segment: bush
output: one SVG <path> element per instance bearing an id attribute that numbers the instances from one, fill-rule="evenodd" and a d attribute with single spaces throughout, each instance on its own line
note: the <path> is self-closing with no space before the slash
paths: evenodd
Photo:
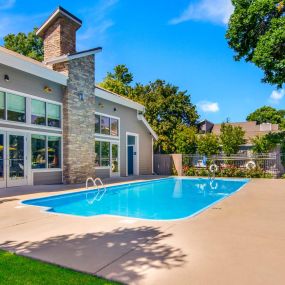
<path id="1" fill-rule="evenodd" d="M 266 172 L 260 168 L 251 169 L 251 170 L 239 168 L 238 168 L 234 166 L 228 165 L 225 167 L 221 167 L 217 173 L 216 172 L 216 177 L 228 177 L 249 178 L 273 178 L 272 174 Z M 205 168 L 201 169 L 196 168 L 187 166 L 183 166 L 184 175 L 187 176 L 201 176 L 208 177 L 209 175 L 209 170 Z"/>

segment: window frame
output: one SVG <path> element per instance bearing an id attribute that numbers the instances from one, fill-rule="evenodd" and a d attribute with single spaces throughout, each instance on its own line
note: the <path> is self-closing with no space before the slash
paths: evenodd
<path id="1" fill-rule="evenodd" d="M 61 102 L 51 100 L 32 95 L 25 93 L 6 88 L 0 87 L 0 91 L 4 93 L 5 99 L 5 118 L 3 119 L 0 118 L 0 121 L 2 124 L 20 126 L 27 126 L 31 127 L 35 129 L 48 130 L 53 130 L 62 131 L 63 129 L 63 103 Z M 60 127 L 51 127 L 47 125 L 40 125 L 32 124 L 31 121 L 32 112 L 31 111 L 31 101 L 32 99 L 40 101 L 45 102 L 45 104 L 49 103 L 57 105 L 60 107 Z M 24 122 L 20 122 L 7 120 L 7 93 L 11 93 L 12 94 L 21 96 L 25 98 L 26 100 L 25 111 L 26 121 Z"/>
<path id="2" fill-rule="evenodd" d="M 96 130 L 96 126 L 94 126 L 95 131 L 94 129 L 95 136 L 102 137 L 102 138 L 119 139 L 120 137 L 121 130 L 120 129 L 120 118 L 118 117 L 103 113 L 99 112 L 95 112 L 94 115 L 95 116 L 99 116 L 100 118 L 99 122 L 100 124 L 100 133 L 97 133 Z M 101 119 L 102 115 L 104 117 L 110 118 L 109 119 L 110 124 L 109 122 L 110 133 L 109 135 L 103 134 L 101 132 Z M 118 121 L 118 126 L 117 133 L 119 134 L 115 135 L 117 136 L 111 135 L 111 120 L 113 119 Z"/>
<path id="3" fill-rule="evenodd" d="M 63 167 L 63 145 L 62 141 L 63 137 L 60 135 L 48 133 L 49 134 L 44 133 L 40 133 L 34 132 L 32 134 L 31 132 L 30 141 L 31 141 L 30 146 L 30 159 L 31 167 L 32 172 L 45 172 L 62 171 Z M 32 148 L 32 143 L 33 135 L 34 135 L 44 136 L 45 138 L 45 167 L 43 168 L 32 168 L 32 159 L 33 155 Z M 59 167 L 55 168 L 51 168 L 49 167 L 48 156 L 48 149 L 49 137 L 57 137 L 59 138 L 60 148 L 59 147 L 60 152 L 59 159 Z"/>

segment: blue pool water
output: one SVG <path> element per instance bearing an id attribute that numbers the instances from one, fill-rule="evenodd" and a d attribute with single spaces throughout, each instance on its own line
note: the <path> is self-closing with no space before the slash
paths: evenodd
<path id="1" fill-rule="evenodd" d="M 229 180 L 217 179 L 213 181 L 206 179 L 169 178 L 143 182 L 107 187 L 106 191 L 102 190 L 99 191 L 95 190 L 85 191 L 30 200 L 23 201 L 23 204 L 38 206 L 48 208 L 47 212 L 59 213 L 87 217 L 99 215 L 111 215 L 156 220 L 169 220 L 185 218 L 194 215 L 235 192 L 249 181 L 245 179 L 239 180 Z"/>

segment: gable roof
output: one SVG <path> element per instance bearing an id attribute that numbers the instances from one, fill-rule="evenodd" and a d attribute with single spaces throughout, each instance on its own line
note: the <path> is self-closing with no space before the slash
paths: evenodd
<path id="1" fill-rule="evenodd" d="M 114 102 L 121 105 L 134 109 L 141 112 L 145 112 L 145 108 L 143 105 L 136 102 L 123 96 L 117 94 L 101 87 L 97 85 L 95 87 L 95 96 L 96 96 L 103 99 Z"/>
<path id="2" fill-rule="evenodd" d="M 123 96 L 122 96 L 96 85 L 95 88 L 95 96 L 127 107 L 130 108 L 137 110 L 137 116 L 138 120 L 142 122 L 149 131 L 152 136 L 156 141 L 158 139 L 158 135 L 155 132 L 151 127 L 145 118 L 142 113 L 146 112 L 145 111 L 145 107 L 141 104 L 138 103 Z"/>
<path id="3" fill-rule="evenodd" d="M 62 85 L 67 85 L 67 76 L 55 71 L 48 67 L 44 64 L 40 62 L 10 50 L 0 46 L 0 64 L 2 64 L 25 72 L 45 79 L 55 82 Z"/>

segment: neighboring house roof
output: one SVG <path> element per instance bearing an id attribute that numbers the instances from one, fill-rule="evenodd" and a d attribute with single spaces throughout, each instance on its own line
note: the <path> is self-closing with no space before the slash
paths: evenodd
<path id="1" fill-rule="evenodd" d="M 67 18 L 71 19 L 78 28 L 82 25 L 82 21 L 78 18 L 62 7 L 60 6 L 58 6 L 58 7 L 52 14 L 37 31 L 36 34 L 40 36 L 41 36 L 52 23 L 57 20 L 58 17 L 63 16 L 67 17 Z"/>
<path id="2" fill-rule="evenodd" d="M 54 82 L 58 83 L 62 85 L 67 85 L 67 76 L 55 71 L 54 71 L 41 62 L 37 61 L 5 48 L 0 45 L 0 64 L 2 64 L 22 71 Z"/>
<path id="3" fill-rule="evenodd" d="M 105 89 L 101 87 L 96 85 L 95 92 L 95 96 L 127 107 L 137 110 L 138 112 L 137 118 L 144 124 L 156 141 L 158 138 L 158 136 L 151 127 L 142 114 L 139 114 L 139 112 L 145 112 L 145 108 L 143 105 L 136 102 L 127 98 Z"/>
<path id="4" fill-rule="evenodd" d="M 225 124 L 229 125 L 227 124 L 237 127 L 237 126 L 242 127 L 245 132 L 245 139 L 250 143 L 251 139 L 257 136 L 262 136 L 271 132 L 278 132 L 279 128 L 278 124 L 272 124 L 268 123 L 258 124 L 258 123 L 254 121 L 249 121 L 251 122 L 244 122 L 228 123 Z M 223 124 L 215 124 L 212 130 L 212 134 L 220 135 L 221 131 L 221 125 Z"/>

